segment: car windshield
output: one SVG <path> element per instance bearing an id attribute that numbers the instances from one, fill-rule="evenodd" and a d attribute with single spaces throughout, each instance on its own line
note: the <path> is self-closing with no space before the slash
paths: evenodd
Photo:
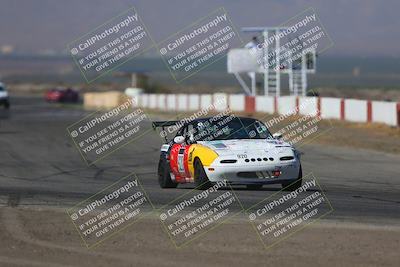
<path id="1" fill-rule="evenodd" d="M 227 117 L 214 118 L 216 117 L 196 121 L 193 126 L 188 133 L 191 140 L 198 141 L 224 140 L 233 139 L 263 139 L 272 138 L 271 134 L 265 125 L 261 122 L 257 120 L 248 118 L 240 118 L 233 116 L 225 116 Z"/>

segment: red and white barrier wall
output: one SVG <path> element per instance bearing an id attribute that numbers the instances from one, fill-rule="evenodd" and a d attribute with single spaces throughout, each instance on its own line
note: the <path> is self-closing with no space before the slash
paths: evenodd
<path id="1" fill-rule="evenodd" d="M 255 99 L 255 108 L 256 112 L 265 113 L 269 113 L 271 114 L 275 112 L 276 110 L 276 106 L 277 102 L 275 101 L 276 99 L 275 97 L 267 96 L 256 96 Z"/>
<path id="2" fill-rule="evenodd" d="M 341 98 L 322 97 L 321 99 L 320 97 L 321 109 L 321 117 L 324 119 L 339 119 L 343 120 L 344 118 L 344 113 L 342 115 L 342 110 L 344 111 L 344 100 L 340 99 Z"/>
<path id="3" fill-rule="evenodd" d="M 295 113 L 301 115 L 308 115 L 315 116 L 319 115 L 324 119 L 335 119 L 361 123 L 371 122 L 382 123 L 393 126 L 400 126 L 400 103 L 392 102 L 362 100 L 325 97 L 307 97 L 285 96 L 280 97 L 266 96 L 247 96 L 240 94 L 215 93 L 215 94 L 143 94 L 132 97 L 138 107 L 168 111 L 182 112 L 189 111 L 194 111 L 202 109 L 209 109 L 212 105 L 216 111 L 222 111 L 229 108 L 234 112 L 241 112 L 252 113 L 256 112 L 265 113 L 276 113 L 280 114 Z"/>
<path id="4" fill-rule="evenodd" d="M 371 104 L 372 111 L 371 112 L 371 121 L 376 122 L 384 123 L 390 125 L 395 125 L 400 126 L 400 103 L 390 102 L 372 101 Z"/>

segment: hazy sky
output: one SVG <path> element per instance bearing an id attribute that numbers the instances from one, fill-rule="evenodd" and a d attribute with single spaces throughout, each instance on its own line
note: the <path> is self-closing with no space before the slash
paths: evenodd
<path id="1" fill-rule="evenodd" d="M 335 45 L 325 53 L 334 55 L 389 56 L 400 57 L 400 21 L 399 17 L 400 1 L 396 0 L 342 0 L 320 1 L 292 0 L 278 0 L 274 1 L 260 0 L 251 1 L 241 0 L 166 0 L 160 1 L 140 0 L 0 0 L 0 46 L 9 44 L 22 51 L 41 51 L 52 49 L 60 51 L 66 49 L 66 44 L 96 27 L 122 12 L 133 5 L 136 9 L 153 37 L 156 41 L 160 41 L 221 6 L 225 7 L 233 22 L 238 28 L 248 26 L 275 26 L 280 24 L 309 7 L 314 7 L 327 31 L 333 40 Z"/>

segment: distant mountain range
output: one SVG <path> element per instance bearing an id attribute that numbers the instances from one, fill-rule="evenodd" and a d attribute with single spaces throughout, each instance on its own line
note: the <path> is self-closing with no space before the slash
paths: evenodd
<path id="1" fill-rule="evenodd" d="M 345 57 L 319 56 L 317 63 L 317 73 L 309 76 L 310 85 L 316 87 L 334 87 L 338 86 L 353 87 L 363 87 L 380 88 L 385 87 L 396 88 L 400 88 L 400 67 L 399 60 L 395 58 L 381 57 Z M 0 79 L 14 82 L 27 81 L 31 82 L 36 81 L 42 81 L 85 82 L 77 68 L 74 64 L 70 56 L 49 56 L 27 55 L 4 55 L 0 57 Z M 149 75 L 152 81 L 167 84 L 176 84 L 161 58 L 155 57 L 139 57 L 129 61 L 115 71 L 121 73 L 140 72 Z M 237 86 L 238 84 L 233 75 L 226 73 L 226 58 L 223 58 L 186 80 L 182 85 L 205 84 L 219 86 Z M 127 81 L 128 77 L 124 78 L 119 75 L 114 75 L 111 73 L 98 81 L 99 83 L 104 82 L 123 80 Z"/>

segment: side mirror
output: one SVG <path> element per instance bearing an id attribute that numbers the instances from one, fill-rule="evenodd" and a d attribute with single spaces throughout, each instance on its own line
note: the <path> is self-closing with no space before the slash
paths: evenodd
<path id="1" fill-rule="evenodd" d="M 282 134 L 278 132 L 276 133 L 274 133 L 273 136 L 274 139 L 278 139 L 278 140 L 282 138 Z"/>
<path id="2" fill-rule="evenodd" d="M 177 136 L 175 137 L 174 138 L 174 143 L 180 144 L 184 143 L 185 139 L 183 136 Z"/>

